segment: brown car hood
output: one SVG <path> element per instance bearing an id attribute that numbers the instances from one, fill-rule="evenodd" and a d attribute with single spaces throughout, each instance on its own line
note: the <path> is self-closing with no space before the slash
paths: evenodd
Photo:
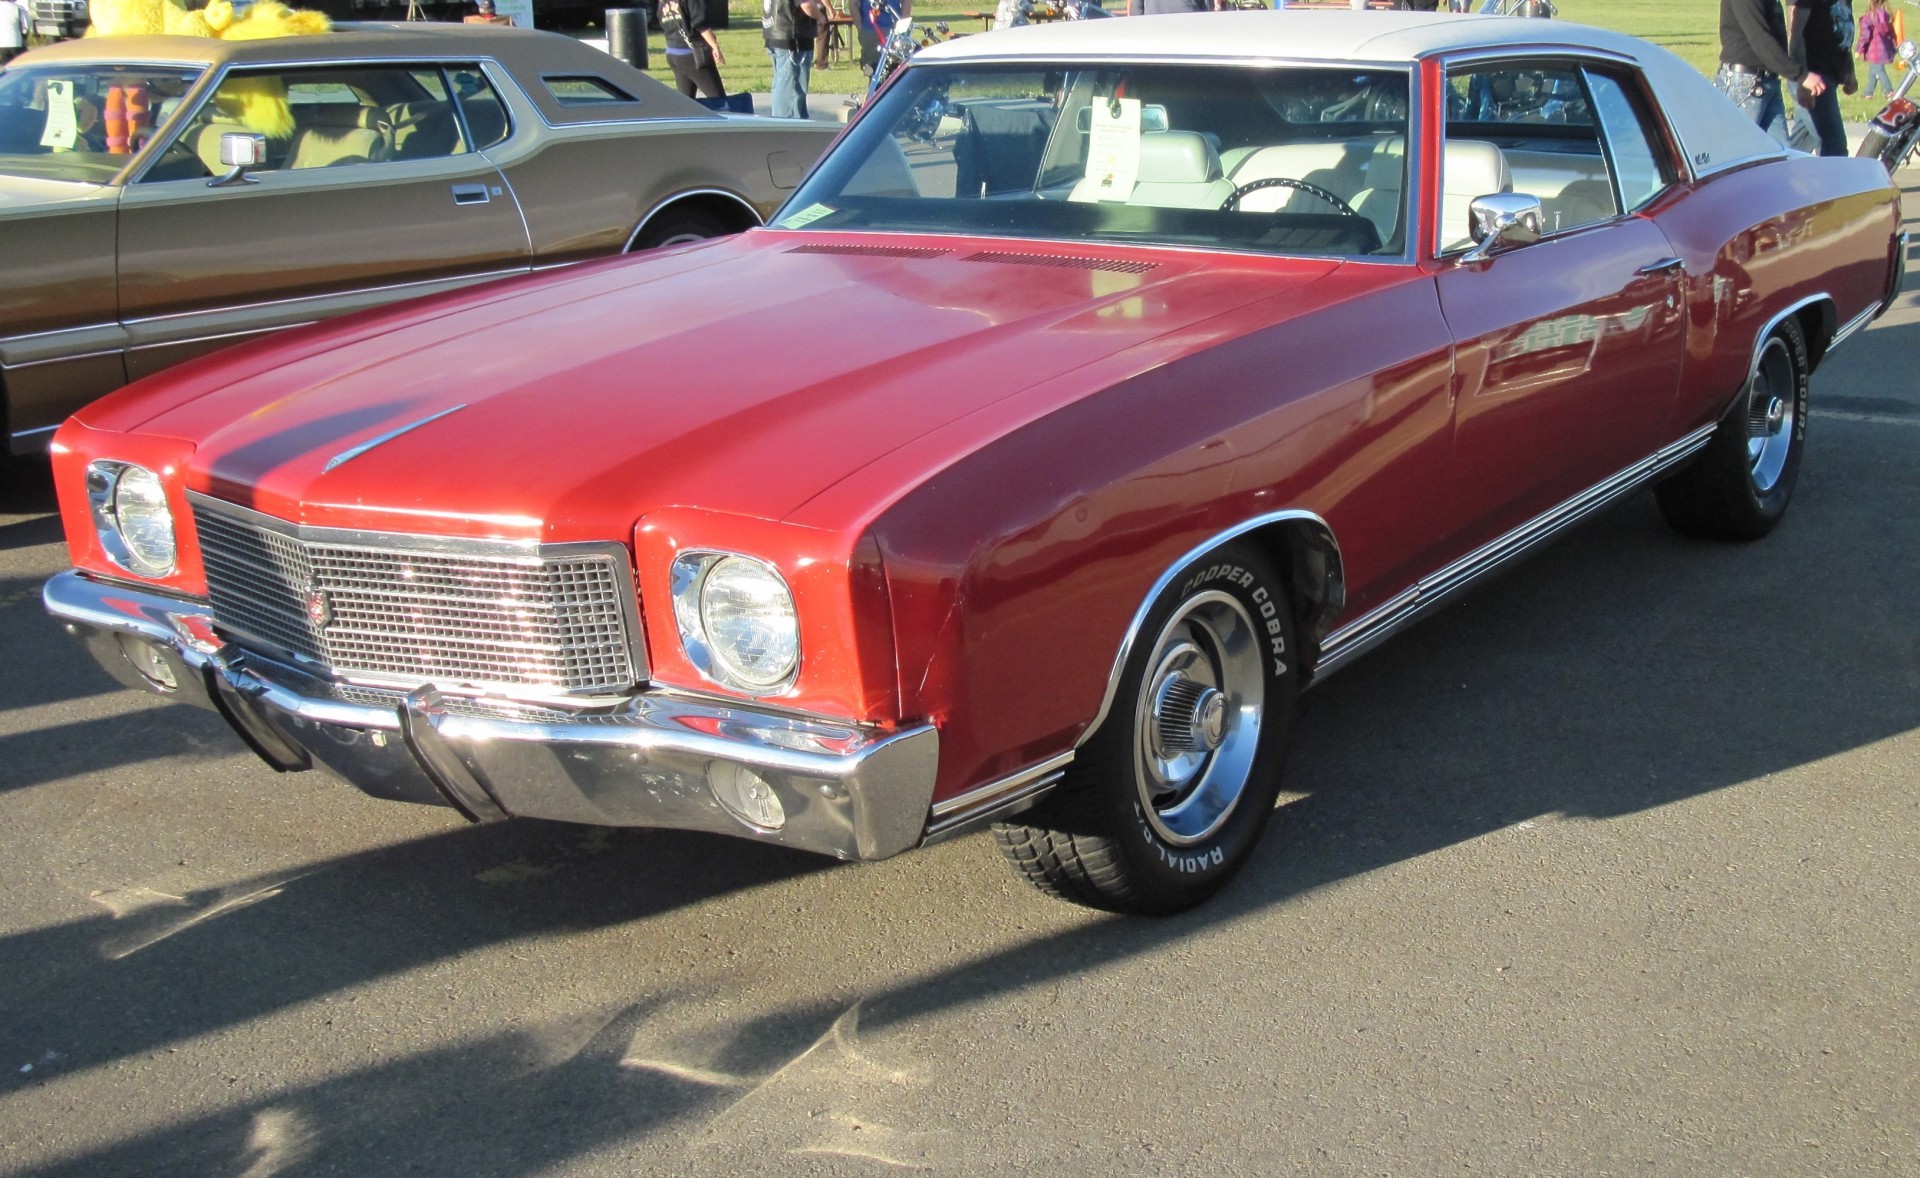
<path id="1" fill-rule="evenodd" d="M 1338 264 L 1141 250 L 1122 256 L 1038 248 L 984 254 L 978 244 L 913 239 L 911 245 L 761 230 L 739 238 L 478 290 L 457 310 L 358 323 L 347 344 L 319 351 L 309 336 L 247 355 L 248 364 L 225 366 L 226 386 L 191 398 L 161 387 L 145 429 L 194 443 L 192 484 L 275 515 L 312 523 L 468 533 L 527 530 L 554 539 L 621 535 L 646 510 L 678 504 L 778 520 L 878 457 L 1024 390 L 1265 297 L 1298 294 Z M 1091 373 L 1086 382 L 1059 381 L 1061 403 L 1101 386 Z M 200 377 L 223 379 L 218 356 Z"/>

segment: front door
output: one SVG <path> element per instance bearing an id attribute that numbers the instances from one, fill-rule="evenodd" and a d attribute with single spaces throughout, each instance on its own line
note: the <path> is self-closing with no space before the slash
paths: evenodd
<path id="1" fill-rule="evenodd" d="M 1673 439 L 1660 436 L 1672 413 L 1684 344 L 1683 273 L 1661 229 L 1634 211 L 1665 185 L 1643 174 L 1646 156 L 1615 147 L 1614 117 L 1622 100 L 1618 78 L 1597 78 L 1577 64 L 1504 63 L 1449 77 L 1449 116 L 1437 241 L 1456 260 L 1442 261 L 1437 277 L 1441 308 L 1457 342 L 1454 464 L 1450 490 L 1468 532 L 1457 539 L 1463 552 L 1514 531 L 1642 461 Z M 1502 189 L 1541 197 L 1547 237 L 1481 261 L 1463 261 L 1466 205 L 1473 196 Z"/>
<path id="2" fill-rule="evenodd" d="M 128 334 L 127 370 L 132 379 L 242 337 L 528 269 L 529 248 L 524 222 L 505 179 L 473 146 L 444 71 L 438 66 L 383 65 L 231 72 L 173 144 L 122 198 L 119 237 L 120 316 Z M 217 183 L 221 134 L 253 131 L 268 133 L 268 163 L 237 183 Z"/>

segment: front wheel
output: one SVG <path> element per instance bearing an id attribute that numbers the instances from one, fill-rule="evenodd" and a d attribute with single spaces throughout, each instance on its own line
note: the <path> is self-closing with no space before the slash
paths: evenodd
<path id="1" fill-rule="evenodd" d="M 1272 562 L 1250 545 L 1232 544 L 1216 550 L 1185 568 L 1150 609 L 1125 665 L 1111 710 L 1095 735 L 1082 749 L 1057 791 L 1015 823 L 995 824 L 996 841 L 1013 866 L 1035 886 L 1057 897 L 1117 912 L 1164 915 L 1190 908 L 1216 893 L 1247 861 L 1273 810 L 1297 692 L 1294 626 L 1283 579 Z"/>
<path id="2" fill-rule="evenodd" d="M 1791 317 L 1780 324 L 1762 346 L 1745 391 L 1720 422 L 1708 444 L 1691 464 L 1656 487 L 1656 500 L 1668 524 L 1683 534 L 1706 539 L 1751 540 L 1766 536 L 1784 516 L 1792 496 L 1802 458 L 1807 413 L 1810 364 L 1804 333 Z"/>

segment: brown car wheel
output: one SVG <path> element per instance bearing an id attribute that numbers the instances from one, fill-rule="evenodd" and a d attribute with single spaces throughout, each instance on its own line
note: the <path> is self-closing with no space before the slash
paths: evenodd
<path id="1" fill-rule="evenodd" d="M 1705 539 L 1752 540 L 1766 536 L 1785 514 L 1791 499 L 1802 457 L 1807 416 L 1810 367 L 1804 333 L 1791 317 L 1780 324 L 1762 346 L 1744 394 L 1736 400 L 1694 462 L 1656 487 L 1656 499 L 1667 523 L 1682 534 Z"/>
<path id="2" fill-rule="evenodd" d="M 1150 610 L 1125 665 L 1111 710 L 1095 736 L 1082 748 L 1057 790 L 1017 822 L 994 825 L 996 841 L 1013 866 L 1041 890 L 1061 898 L 1121 913 L 1168 914 L 1190 908 L 1216 893 L 1246 862 L 1273 810 L 1298 689 L 1294 626 L 1284 582 L 1273 562 L 1251 545 L 1235 543 L 1218 549 L 1184 568 Z"/>
<path id="3" fill-rule="evenodd" d="M 649 223 L 631 247 L 634 252 L 727 235 L 731 231 L 714 218 L 702 212 L 686 209 L 665 212 Z"/>

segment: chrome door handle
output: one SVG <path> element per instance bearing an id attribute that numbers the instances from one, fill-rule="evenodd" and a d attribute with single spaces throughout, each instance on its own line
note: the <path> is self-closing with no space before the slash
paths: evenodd
<path id="1" fill-rule="evenodd" d="M 1665 259 L 1644 265 L 1636 270 L 1636 275 L 1645 276 L 1659 275 L 1677 271 L 1684 271 L 1684 261 L 1677 257 L 1670 257 Z"/>
<path id="2" fill-rule="evenodd" d="M 453 185 L 451 191 L 455 205 L 481 204 L 490 202 L 488 190 L 484 184 Z"/>

